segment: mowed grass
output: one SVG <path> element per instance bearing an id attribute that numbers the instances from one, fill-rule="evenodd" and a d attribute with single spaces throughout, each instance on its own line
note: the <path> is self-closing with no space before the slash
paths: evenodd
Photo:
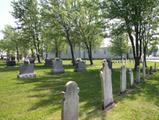
<path id="1" fill-rule="evenodd" d="M 114 108 L 107 112 L 102 111 L 102 97 L 101 82 L 99 74 L 99 69 L 100 71 L 102 60 L 96 60 L 94 66 L 87 66 L 87 71 L 79 73 L 73 72 L 73 67 L 69 65 L 72 62 L 68 61 L 64 61 L 65 69 L 65 73 L 56 75 L 51 73 L 51 67 L 45 67 L 41 64 L 36 65 L 35 70 L 37 77 L 33 79 L 17 79 L 16 75 L 19 73 L 18 67 L 5 67 L 4 63 L 1 62 L 0 67 L 0 120 L 61 120 L 62 99 L 63 97 L 62 92 L 66 83 L 71 80 L 75 81 L 78 83 L 80 90 L 79 97 L 80 95 L 80 112 L 79 114 L 80 120 L 159 120 L 159 73 L 156 73 L 150 76 L 148 76 L 145 82 L 139 84 L 128 90 L 126 96 L 119 96 L 120 82 L 120 74 L 119 69 L 121 65 L 120 63 L 113 63 L 113 71 L 112 75 L 113 79 L 113 91 L 115 102 L 116 103 Z M 129 68 L 133 67 L 133 62 L 127 61 L 127 67 Z M 149 66 L 155 64 L 148 62 Z M 87 60 L 87 64 L 89 63 Z M 128 86 L 129 89 L 129 83 Z"/>

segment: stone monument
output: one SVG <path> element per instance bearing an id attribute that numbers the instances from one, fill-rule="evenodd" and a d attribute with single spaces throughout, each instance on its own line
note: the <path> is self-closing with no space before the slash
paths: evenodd
<path id="1" fill-rule="evenodd" d="M 63 73 L 64 72 L 64 68 L 62 64 L 62 60 L 58 59 L 60 58 L 55 58 L 55 60 L 53 62 L 53 73 L 57 74 L 58 73 Z"/>
<path id="2" fill-rule="evenodd" d="M 65 86 L 65 91 L 63 92 L 64 94 L 63 102 L 62 111 L 62 117 L 61 115 L 62 120 L 78 120 L 79 112 L 78 108 L 79 100 L 79 95 L 78 97 L 79 89 L 77 83 L 73 81 L 69 81 Z"/>
<path id="3" fill-rule="evenodd" d="M 113 107 L 114 103 L 113 97 L 112 86 L 112 72 L 110 66 L 108 64 L 107 60 L 104 60 L 103 65 L 100 72 L 101 82 L 102 89 L 103 99 L 103 104 L 104 102 L 103 107 L 104 110 L 108 110 Z"/>

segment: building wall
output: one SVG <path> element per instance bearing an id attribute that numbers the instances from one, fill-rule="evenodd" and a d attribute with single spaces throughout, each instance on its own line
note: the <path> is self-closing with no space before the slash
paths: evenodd
<path id="1" fill-rule="evenodd" d="M 92 50 L 92 55 L 93 59 L 97 59 L 112 58 L 121 58 L 118 56 L 113 56 L 110 51 L 110 48 L 108 47 L 103 47 L 101 48 L 97 48 Z M 74 51 L 75 58 L 89 59 L 88 58 L 88 56 L 87 51 L 82 49 L 76 48 Z M 69 48 L 61 52 L 60 57 L 60 58 L 65 59 L 70 59 L 72 58 L 70 49 Z M 49 52 L 48 55 L 48 59 L 53 58 L 55 57 L 55 53 L 53 52 Z M 131 57 L 132 59 L 133 55 L 132 52 L 130 55 L 129 53 L 129 57 Z"/>

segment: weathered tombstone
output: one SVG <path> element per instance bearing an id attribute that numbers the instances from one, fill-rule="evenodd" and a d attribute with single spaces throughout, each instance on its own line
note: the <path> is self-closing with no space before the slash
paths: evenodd
<path id="1" fill-rule="evenodd" d="M 65 86 L 64 96 L 63 101 L 62 116 L 62 120 L 78 120 L 79 113 L 78 112 L 79 96 L 78 97 L 79 89 L 77 83 L 73 81 L 69 81 Z"/>
<path id="2" fill-rule="evenodd" d="M 120 77 L 120 93 L 122 94 L 126 92 L 126 88 L 127 84 L 126 79 L 126 68 L 127 67 L 123 66 L 121 68 L 120 74 L 121 72 Z"/>
<path id="3" fill-rule="evenodd" d="M 107 61 L 106 60 L 103 62 L 103 66 L 100 72 L 102 87 L 103 95 L 103 103 L 104 101 L 103 109 L 106 110 L 110 109 L 113 105 L 114 103 L 112 89 L 112 72 L 110 66 L 109 66 Z"/>
<path id="4" fill-rule="evenodd" d="M 52 59 L 45 59 L 45 65 L 46 67 L 50 67 L 54 64 L 53 63 Z"/>
<path id="5" fill-rule="evenodd" d="M 150 66 L 149 73 L 150 74 L 154 73 L 152 72 L 153 70 L 152 66 Z"/>
<path id="6" fill-rule="evenodd" d="M 140 68 L 141 67 L 137 66 L 136 73 L 136 82 L 139 83 L 141 82 L 140 75 Z"/>
<path id="7" fill-rule="evenodd" d="M 24 64 L 20 66 L 20 71 L 18 75 L 16 76 L 19 78 L 29 78 L 36 77 L 36 74 L 34 72 L 34 64 Z"/>
<path id="8" fill-rule="evenodd" d="M 53 72 L 56 73 L 63 73 L 64 72 L 64 68 L 62 64 L 62 60 L 61 60 L 58 58 L 56 58 L 53 62 Z"/>
<path id="9" fill-rule="evenodd" d="M 130 84 L 131 88 L 134 84 L 134 78 L 132 69 L 129 69 L 128 72 L 129 74 Z"/>
<path id="10" fill-rule="evenodd" d="M 80 59 L 77 59 L 75 65 L 75 70 L 73 71 L 77 72 L 81 72 L 86 70 L 86 63 Z"/>

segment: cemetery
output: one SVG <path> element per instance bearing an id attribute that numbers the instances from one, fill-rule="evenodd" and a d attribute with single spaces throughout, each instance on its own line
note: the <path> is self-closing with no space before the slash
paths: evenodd
<path id="1" fill-rule="evenodd" d="M 58 120 L 62 119 L 62 116 L 66 118 L 63 120 L 78 120 L 76 119 L 85 120 L 103 120 L 107 119 L 114 120 L 114 119 L 123 120 L 140 119 L 140 118 L 153 120 L 158 118 L 159 115 L 158 110 L 158 106 L 159 76 L 158 72 L 152 74 L 146 74 L 145 81 L 140 83 L 136 83 L 137 77 L 136 72 L 130 70 L 133 66 L 133 62 L 126 64 L 126 68 L 124 67 L 120 68 L 121 64 L 119 63 L 112 63 L 112 72 L 107 63 L 102 60 L 96 60 L 94 66 L 87 66 L 87 71 L 79 72 L 74 72 L 74 67 L 72 66 L 69 67 L 66 65 L 71 64 L 71 61 L 63 61 L 63 65 L 65 69 L 65 72 L 61 74 L 52 74 L 51 69 L 53 67 L 44 67 L 43 64 L 36 64 L 34 71 L 36 74 L 36 78 L 17 78 L 16 75 L 19 71 L 19 64 L 15 67 L 5 67 L 4 65 L 5 63 L 1 61 L 0 68 L 0 73 L 1 77 L 0 84 L 0 93 L 1 97 L 0 102 L 2 106 L 0 108 L 0 119 L 19 119 L 23 120 L 28 119 L 36 120 L 34 119 L 49 119 Z M 149 67 L 155 64 L 158 68 L 159 65 L 152 62 L 148 62 Z M 70 95 L 73 95 L 75 97 L 76 103 L 73 102 Z M 120 94 L 121 90 L 126 91 L 123 96 Z M 70 84 L 75 84 L 75 88 L 71 86 L 67 88 Z M 69 118 L 74 114 L 76 118 Z M 148 112 L 151 112 L 151 114 L 144 114 Z M 76 90 L 75 94 L 72 90 Z M 99 73 L 101 69 L 103 72 Z M 73 93 L 70 94 L 71 90 Z M 85 63 L 88 64 L 88 61 Z M 124 70 L 123 72 L 120 70 Z"/>
<path id="2" fill-rule="evenodd" d="M 0 120 L 159 120 L 159 5 L 159 0 L 68 0 L 1 0 L 0 9 L 0 99 Z"/>

